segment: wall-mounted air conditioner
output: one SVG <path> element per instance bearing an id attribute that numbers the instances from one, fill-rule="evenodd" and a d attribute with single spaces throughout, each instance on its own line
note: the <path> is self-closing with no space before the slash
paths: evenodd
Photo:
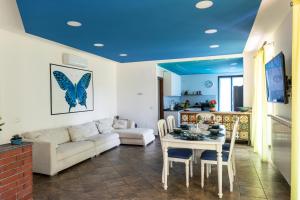
<path id="1" fill-rule="evenodd" d="M 74 66 L 79 67 L 85 68 L 88 67 L 88 63 L 87 59 L 77 56 L 65 53 L 63 55 L 63 64 L 70 65 Z"/>

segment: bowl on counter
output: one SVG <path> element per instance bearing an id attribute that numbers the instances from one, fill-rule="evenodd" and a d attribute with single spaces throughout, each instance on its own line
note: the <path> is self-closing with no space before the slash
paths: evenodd
<path id="1" fill-rule="evenodd" d="M 250 109 L 250 107 L 238 107 L 238 110 L 241 112 L 248 112 Z"/>

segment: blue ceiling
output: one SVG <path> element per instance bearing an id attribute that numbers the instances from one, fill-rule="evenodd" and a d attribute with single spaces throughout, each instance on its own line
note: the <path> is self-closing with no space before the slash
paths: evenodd
<path id="1" fill-rule="evenodd" d="M 215 3 L 211 8 L 202 10 L 196 8 L 195 5 L 200 0 L 17 0 L 17 2 L 26 32 L 47 39 L 120 62 L 127 62 L 184 58 L 242 53 L 257 13 L 261 0 L 211 0 Z M 82 23 L 81 27 L 70 27 L 66 25 L 66 21 L 78 21 Z M 211 28 L 218 29 L 218 33 L 210 35 L 204 34 L 204 31 Z M 95 43 L 103 43 L 105 46 L 101 48 L 97 48 L 92 45 Z M 221 48 L 210 49 L 209 46 L 215 44 L 219 44 Z M 127 53 L 128 57 L 119 57 L 120 53 Z"/>
<path id="2" fill-rule="evenodd" d="M 163 63 L 159 64 L 159 66 L 170 71 L 175 73 L 179 75 L 183 75 L 202 74 L 243 74 L 243 58 L 232 58 L 228 59 L 205 60 L 193 61 L 183 62 Z"/>

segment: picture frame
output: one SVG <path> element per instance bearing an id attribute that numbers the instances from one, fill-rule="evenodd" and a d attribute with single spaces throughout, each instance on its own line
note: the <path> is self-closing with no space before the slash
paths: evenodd
<path id="1" fill-rule="evenodd" d="M 72 67 L 50 63 L 49 70 L 50 68 L 50 105 L 51 115 L 69 114 L 72 113 L 85 112 L 94 111 L 94 94 L 93 71 Z"/>

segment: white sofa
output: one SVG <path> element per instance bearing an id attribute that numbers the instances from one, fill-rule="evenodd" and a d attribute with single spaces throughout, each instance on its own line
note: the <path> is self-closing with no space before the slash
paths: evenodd
<path id="1" fill-rule="evenodd" d="M 111 132 L 118 133 L 120 138 L 121 144 L 136 145 L 140 145 L 145 146 L 155 140 L 154 131 L 153 129 L 141 128 L 135 128 L 135 122 L 130 120 L 116 120 L 112 121 L 111 119 L 103 119 L 101 120 L 95 121 L 99 131 L 102 132 L 106 133 L 107 132 Z"/>
<path id="2" fill-rule="evenodd" d="M 125 144 L 146 145 L 155 139 L 153 132 L 153 130 L 149 129 L 133 128 L 135 122 L 128 123 L 129 128 L 127 127 L 123 129 L 113 129 L 112 119 L 104 119 L 93 122 L 90 122 L 75 126 L 35 131 L 22 134 L 24 141 L 28 141 L 33 142 L 33 172 L 49 175 L 55 175 L 60 171 L 65 169 L 85 160 L 93 157 L 103 152 L 120 145 L 121 141 Z"/>

